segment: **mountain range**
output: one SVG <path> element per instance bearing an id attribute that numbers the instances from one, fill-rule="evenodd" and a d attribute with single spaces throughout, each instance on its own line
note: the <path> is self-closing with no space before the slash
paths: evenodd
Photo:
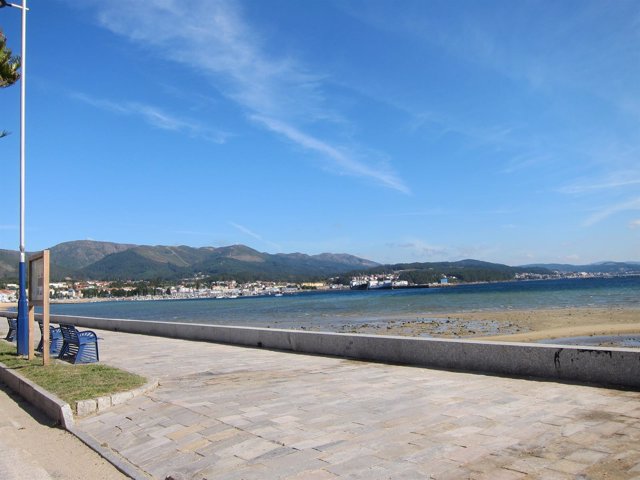
<path id="1" fill-rule="evenodd" d="M 640 273 L 640 262 L 603 262 L 587 265 L 549 264 L 535 264 L 516 267 L 475 260 L 463 260 L 456 262 L 412 263 L 386 265 L 347 254 L 324 253 L 317 255 L 309 255 L 300 253 L 274 254 L 263 253 L 243 245 L 221 247 L 151 246 L 85 240 L 62 243 L 50 248 L 52 281 L 70 277 L 76 280 L 86 279 L 101 280 L 172 280 L 202 275 L 213 279 L 246 281 L 255 280 L 270 280 L 301 281 L 341 275 L 346 276 L 358 272 L 373 274 L 394 271 L 402 271 L 401 277 L 416 283 L 435 281 L 443 274 L 455 276 L 464 281 L 511 279 L 517 273 L 588 272 L 617 273 Z M 0 279 L 17 279 L 18 251 L 0 250 Z"/>
<path id="2" fill-rule="evenodd" d="M 112 280 L 148 280 L 157 279 L 168 280 L 202 275 L 220 279 L 253 280 L 297 280 L 327 277 L 355 270 L 360 270 L 378 266 L 378 263 L 347 254 L 324 253 L 317 255 L 308 255 L 300 253 L 282 254 L 271 254 L 260 252 L 243 245 L 235 245 L 223 247 L 155 246 L 135 245 L 85 240 L 61 243 L 50 249 L 51 279 L 62 279 L 66 277 L 77 279 Z M 0 250 L 0 278 L 17 278 L 18 251 Z"/>
<path id="3" fill-rule="evenodd" d="M 562 273 L 580 273 L 578 272 L 593 273 L 621 274 L 640 273 L 640 262 L 616 262 L 608 261 L 606 262 L 600 262 L 584 265 L 558 264 L 532 264 L 522 266 L 522 268 L 544 268 Z"/>

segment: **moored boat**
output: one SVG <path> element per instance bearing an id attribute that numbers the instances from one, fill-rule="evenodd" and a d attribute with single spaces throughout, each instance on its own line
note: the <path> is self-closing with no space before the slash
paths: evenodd
<path id="1" fill-rule="evenodd" d="M 368 282 L 364 281 L 357 281 L 353 280 L 350 284 L 350 288 L 353 290 L 367 290 L 368 288 Z"/>

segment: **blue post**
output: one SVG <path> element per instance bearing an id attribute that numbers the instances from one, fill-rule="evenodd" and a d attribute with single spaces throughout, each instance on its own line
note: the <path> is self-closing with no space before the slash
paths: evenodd
<path id="1" fill-rule="evenodd" d="M 25 256 L 23 252 L 21 252 L 19 267 L 19 292 L 18 307 L 17 330 L 17 355 L 28 355 L 29 349 L 29 332 L 26 287 L 26 269 Z"/>
<path id="2" fill-rule="evenodd" d="M 12 7 L 21 9 L 22 25 L 21 72 L 20 131 L 20 248 L 19 281 L 18 315 L 17 322 L 17 354 L 24 355 L 29 355 L 29 330 L 26 289 L 26 267 L 24 234 L 25 214 L 25 177 L 26 113 L 26 24 L 27 0 L 22 0 L 22 5 L 10 3 L 5 0 L 0 0 L 0 7 Z"/>

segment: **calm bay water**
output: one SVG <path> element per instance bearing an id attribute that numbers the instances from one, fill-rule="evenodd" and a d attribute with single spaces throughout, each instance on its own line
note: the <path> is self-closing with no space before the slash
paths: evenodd
<path id="1" fill-rule="evenodd" d="M 640 308 L 640 277 L 604 278 L 572 279 L 466 285 L 444 288 L 401 290 L 321 292 L 302 293 L 283 297 L 252 297 L 233 299 L 212 299 L 102 302 L 83 304 L 55 304 L 51 306 L 52 314 L 147 320 L 289 328 L 338 328 L 346 324 L 382 322 L 393 319 L 413 319 L 438 315 L 438 313 L 477 310 L 529 309 L 577 307 L 615 307 Z"/>

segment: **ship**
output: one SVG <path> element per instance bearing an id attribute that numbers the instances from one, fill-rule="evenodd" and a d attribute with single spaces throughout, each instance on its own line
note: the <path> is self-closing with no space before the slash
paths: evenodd
<path id="1" fill-rule="evenodd" d="M 364 281 L 351 280 L 350 285 L 351 290 L 367 290 L 368 288 L 368 282 Z"/>
<path id="2" fill-rule="evenodd" d="M 391 280 L 377 281 L 379 280 L 372 280 L 368 282 L 368 289 L 372 290 L 385 289 L 391 289 L 393 285 Z"/>
<path id="3" fill-rule="evenodd" d="M 370 290 L 391 289 L 393 286 L 393 282 L 390 280 L 352 280 L 349 287 L 353 290 Z"/>

